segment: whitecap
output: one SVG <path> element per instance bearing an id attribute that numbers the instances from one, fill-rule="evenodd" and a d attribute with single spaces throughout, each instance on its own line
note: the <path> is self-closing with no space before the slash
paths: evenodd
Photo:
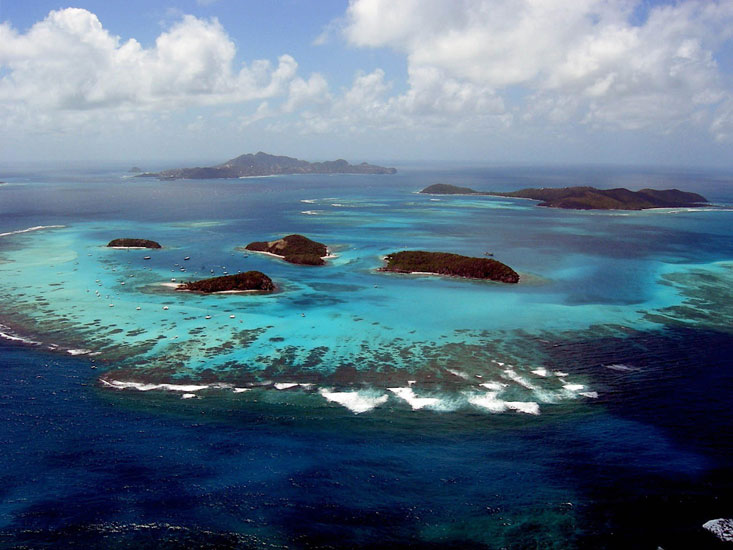
<path id="1" fill-rule="evenodd" d="M 367 412 L 384 403 L 388 400 L 388 395 L 384 394 L 376 396 L 372 393 L 360 392 L 356 391 L 350 392 L 337 392 L 329 391 L 325 389 L 321 389 L 320 394 L 329 401 L 337 403 L 347 408 L 356 414 Z"/>
<path id="2" fill-rule="evenodd" d="M 209 387 L 208 385 L 181 385 L 162 383 L 157 384 L 128 381 L 111 380 L 101 379 L 102 383 L 110 387 L 117 389 L 134 389 L 140 391 L 162 390 L 186 392 L 188 393 L 193 392 L 200 391 Z"/>
<path id="3" fill-rule="evenodd" d="M 537 387 L 524 378 L 519 375 L 514 371 L 510 369 L 505 369 L 503 376 L 508 379 L 513 381 L 519 385 L 525 388 L 530 390 L 534 390 L 538 389 Z"/>
<path id="4" fill-rule="evenodd" d="M 425 407 L 435 407 L 439 405 L 441 401 L 439 398 L 422 398 L 417 396 L 411 387 L 405 387 L 399 388 L 387 388 L 400 398 L 407 402 L 411 406 L 413 410 L 418 410 Z"/>
<path id="5" fill-rule="evenodd" d="M 553 374 L 557 377 L 567 377 L 568 375 L 568 373 L 560 371 L 554 371 Z"/>
<path id="6" fill-rule="evenodd" d="M 503 390 L 507 385 L 499 382 L 488 382 L 480 384 L 480 386 L 486 388 L 490 390 L 499 391 Z"/>
<path id="7" fill-rule="evenodd" d="M 183 399 L 189 399 L 198 397 L 193 393 L 185 393 L 181 395 L 182 400 Z"/>
<path id="8" fill-rule="evenodd" d="M 291 388 L 296 387 L 300 384 L 296 383 L 275 383 L 274 386 L 275 389 L 280 390 L 290 389 Z"/>
<path id="9" fill-rule="evenodd" d="M 68 349 L 67 352 L 68 353 L 75 356 L 78 355 L 83 355 L 90 354 L 92 350 L 86 349 Z"/>
<path id="10" fill-rule="evenodd" d="M 233 390 L 234 393 L 241 393 L 249 391 L 251 391 L 251 388 L 246 388 L 234 387 Z"/>
<path id="11" fill-rule="evenodd" d="M 483 408 L 495 413 L 499 413 L 505 411 L 507 408 L 506 403 L 496 397 L 498 392 L 488 392 L 482 395 L 478 394 L 473 394 L 466 396 L 469 403 L 480 408 Z"/>
<path id="12" fill-rule="evenodd" d="M 30 339 L 19 336 L 11 331 L 9 328 L 3 325 L 0 325 L 0 337 L 7 340 L 20 342 L 28 344 L 37 345 L 41 343 Z"/>
<path id="13" fill-rule="evenodd" d="M 594 391 L 591 391 L 587 392 L 580 392 L 579 395 L 588 398 L 594 399 L 598 398 L 598 393 Z"/>
<path id="14" fill-rule="evenodd" d="M 541 377 L 546 377 L 548 373 L 547 369 L 543 368 L 537 368 L 539 369 L 532 370 L 531 373 Z"/>
<path id="15" fill-rule="evenodd" d="M 300 202 L 304 203 L 313 204 L 317 202 L 316 199 L 301 199 Z"/>
<path id="16" fill-rule="evenodd" d="M 585 386 L 581 384 L 566 384 L 562 387 L 566 390 L 572 392 L 577 392 L 585 388 Z"/>
<path id="17" fill-rule="evenodd" d="M 733 519 L 720 518 L 718 519 L 711 520 L 703 524 L 703 528 L 709 531 L 715 535 L 721 540 L 725 542 L 733 542 Z"/>
<path id="18" fill-rule="evenodd" d="M 540 415 L 540 408 L 538 403 L 534 402 L 505 402 L 507 408 L 521 412 L 527 414 L 536 415 Z"/>
<path id="19" fill-rule="evenodd" d="M 0 233 L 0 237 L 8 236 L 30 232 L 48 229 L 61 228 L 66 227 L 62 225 L 49 225 L 47 226 L 35 226 L 24 229 L 3 233 Z"/>

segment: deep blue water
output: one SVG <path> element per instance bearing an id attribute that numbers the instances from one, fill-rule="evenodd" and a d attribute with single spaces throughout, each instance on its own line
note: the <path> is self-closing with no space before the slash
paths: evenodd
<path id="1" fill-rule="evenodd" d="M 658 548 L 726 548 L 701 526 L 709 519 L 733 516 L 733 381 L 727 261 L 733 259 L 729 213 L 613 216 L 537 209 L 523 203 L 502 209 L 461 201 L 453 212 L 413 203 L 411 192 L 437 180 L 488 189 L 585 182 L 642 187 L 662 181 L 700 192 L 721 203 L 732 202 L 726 176 L 622 170 L 535 170 L 510 168 L 408 172 L 399 179 L 358 180 L 356 188 L 332 179 L 256 180 L 245 182 L 121 182 L 118 172 L 74 172 L 66 181 L 53 175 L 16 174 L 0 203 L 0 233 L 40 225 L 66 225 L 59 233 L 38 231 L 0 245 L 12 263 L 5 265 L 2 322 L 45 344 L 31 346 L 0 340 L 0 547 L 9 548 Z M 142 369 L 140 356 L 123 357 L 119 342 L 110 354 L 73 356 L 46 348 L 49 342 L 99 346 L 90 333 L 79 333 L 75 322 L 100 313 L 85 306 L 75 314 L 74 299 L 52 289 L 35 272 L 57 275 L 69 288 L 84 277 L 119 277 L 106 272 L 112 260 L 78 254 L 81 270 L 65 270 L 58 259 L 32 266 L 21 252 L 64 248 L 87 251 L 86 245 L 137 226 L 173 242 L 185 234 L 206 268 L 226 253 L 228 263 L 254 261 L 232 258 L 228 238 L 278 234 L 286 226 L 343 242 L 339 271 L 306 273 L 259 258 L 255 261 L 290 286 L 269 305 L 246 304 L 260 319 L 278 319 L 297 346 L 320 332 L 290 324 L 290 311 L 306 311 L 339 336 L 353 331 L 389 351 L 391 333 L 408 340 L 414 326 L 416 346 L 442 331 L 453 336 L 436 354 L 451 354 L 449 366 L 488 377 L 501 375 L 482 357 L 511 358 L 522 377 L 538 366 L 561 369 L 599 395 L 595 398 L 542 403 L 540 416 L 508 412 L 489 414 L 475 406 L 415 410 L 394 400 L 360 415 L 311 394 L 265 392 L 243 399 L 230 392 L 211 391 L 201 398 L 184 400 L 175 392 L 109 390 L 97 378 Z M 551 281 L 510 291 L 435 280 L 380 279 L 368 270 L 368 259 L 392 240 L 447 243 L 464 252 L 483 250 L 487 230 L 492 235 L 491 246 L 509 264 Z M 266 373 L 297 379 L 313 370 L 336 385 L 329 365 L 280 362 Z M 453 381 L 433 382 L 439 367 L 417 367 L 418 390 L 448 401 Z M 68 321 L 68 335 L 53 332 L 21 309 L 39 298 L 48 302 L 40 316 Z M 346 212 L 299 217 L 301 209 L 328 209 L 299 199 L 360 200 Z M 341 389 L 366 381 L 377 388 L 379 376 L 411 368 L 414 357 L 392 371 L 358 367 Z M 358 307 L 364 318 L 377 317 L 384 325 L 355 329 L 335 313 Z M 440 318 L 416 318 L 409 293 L 429 297 Z M 487 291 L 503 323 L 470 308 Z M 321 342 L 339 360 L 362 341 L 333 343 L 324 335 Z M 227 224 L 194 231 L 175 223 L 223 219 Z M 152 261 L 154 268 L 166 273 L 178 249 Z M 127 297 L 142 299 L 137 286 L 120 294 L 115 312 Z M 382 296 L 365 294 L 376 279 Z M 373 350 L 361 354 L 377 363 L 380 356 Z M 460 315 L 451 316 L 451 303 L 461 305 Z M 359 296 L 356 305 L 339 293 Z M 11 267 L 24 266 L 17 280 Z M 317 292 L 327 287 L 331 301 Z"/>

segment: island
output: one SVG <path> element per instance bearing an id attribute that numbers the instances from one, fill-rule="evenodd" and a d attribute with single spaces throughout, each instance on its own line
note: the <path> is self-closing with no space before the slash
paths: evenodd
<path id="1" fill-rule="evenodd" d="M 271 292 L 275 290 L 275 286 L 271 279 L 263 273 L 258 271 L 248 271 L 246 272 L 222 276 L 190 282 L 186 282 L 177 286 L 176 290 L 185 291 L 207 293 L 230 292 Z"/>
<path id="2" fill-rule="evenodd" d="M 476 279 L 485 279 L 507 283 L 519 283 L 519 275 L 510 267 L 494 259 L 470 257 L 451 253 L 418 251 L 402 251 L 387 255 L 385 259 L 386 265 L 378 270 L 388 272 L 422 274 L 431 274 Z"/>
<path id="3" fill-rule="evenodd" d="M 142 173 L 143 171 L 142 169 L 137 166 L 132 166 L 128 171 L 128 172 L 133 173 Z"/>
<path id="4" fill-rule="evenodd" d="M 135 238 L 121 238 L 110 241 L 107 245 L 107 247 L 116 248 L 141 248 L 158 249 L 162 248 L 160 244 L 151 240 Z"/>
<path id="5" fill-rule="evenodd" d="M 324 258 L 329 255 L 328 248 L 323 244 L 312 240 L 302 235 L 296 234 L 292 234 L 277 240 L 261 242 L 253 242 L 246 245 L 245 249 L 251 251 L 265 253 L 276 256 L 290 263 L 305 265 L 324 265 Z"/>
<path id="6" fill-rule="evenodd" d="M 585 186 L 558 188 L 529 188 L 511 192 L 480 192 L 469 188 L 443 184 L 434 184 L 423 189 L 419 193 L 447 195 L 472 195 L 495 196 L 514 198 L 523 198 L 541 201 L 539 206 L 568 209 L 587 210 L 642 210 L 652 208 L 698 207 L 708 203 L 707 199 L 700 194 L 672 189 L 659 190 L 646 188 L 635 192 L 625 188 L 601 189 Z"/>
<path id="7" fill-rule="evenodd" d="M 486 194 L 467 187 L 463 187 L 447 184 L 438 183 L 429 186 L 420 191 L 420 193 L 425 194 L 455 195 L 481 195 Z"/>
<path id="8" fill-rule="evenodd" d="M 187 179 L 206 179 L 237 178 L 263 176 L 297 174 L 395 174 L 397 169 L 383 167 L 364 163 L 353 165 L 342 159 L 313 163 L 292 157 L 272 155 L 264 152 L 259 152 L 255 154 L 244 154 L 218 165 L 206 167 L 180 168 L 165 170 L 158 172 L 144 172 L 135 177 L 156 177 L 162 180 Z"/>

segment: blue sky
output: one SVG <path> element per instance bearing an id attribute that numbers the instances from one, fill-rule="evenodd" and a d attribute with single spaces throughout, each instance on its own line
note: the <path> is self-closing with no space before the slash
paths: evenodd
<path id="1" fill-rule="evenodd" d="M 310 159 L 477 161 L 495 163 L 598 163 L 732 166 L 733 125 L 733 0 L 682 0 L 675 2 L 640 0 L 358 0 L 292 0 L 80 1 L 69 5 L 43 0 L 0 0 L 0 161 L 38 159 L 98 159 L 128 161 L 215 161 L 258 150 Z"/>

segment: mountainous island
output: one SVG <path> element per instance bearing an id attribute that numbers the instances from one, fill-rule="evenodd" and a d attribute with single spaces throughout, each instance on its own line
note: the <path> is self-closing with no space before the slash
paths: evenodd
<path id="1" fill-rule="evenodd" d="M 258 271 L 249 271 L 247 272 L 182 283 L 175 290 L 207 293 L 224 292 L 258 291 L 263 292 L 271 292 L 275 290 L 275 286 L 271 279 L 263 273 Z"/>
<path id="2" fill-rule="evenodd" d="M 469 188 L 443 184 L 434 184 L 424 189 L 419 193 L 449 195 L 473 195 L 496 196 L 515 198 L 525 198 L 541 201 L 539 206 L 556 208 L 588 210 L 594 209 L 605 210 L 640 210 L 652 208 L 691 207 L 701 206 L 708 202 L 704 197 L 696 193 L 682 191 L 675 189 L 660 190 L 644 189 L 635 192 L 624 188 L 601 189 L 585 186 L 558 188 L 530 188 L 512 192 L 480 192 Z"/>
<path id="3" fill-rule="evenodd" d="M 273 155 L 262 152 L 254 154 L 244 154 L 218 165 L 207 167 L 181 168 L 165 170 L 160 172 L 144 172 L 134 177 L 156 177 L 163 180 L 184 179 L 207 179 L 230 178 L 294 174 L 395 174 L 397 169 L 383 167 L 364 163 L 353 165 L 342 159 L 314 163 L 290 157 Z"/>
<path id="4" fill-rule="evenodd" d="M 162 248 L 160 244 L 152 240 L 133 238 L 121 238 L 110 241 L 107 245 L 107 247 L 118 248 L 143 248 L 158 249 Z"/>
<path id="5" fill-rule="evenodd" d="M 386 265 L 379 271 L 402 273 L 423 273 L 477 279 L 485 279 L 507 283 L 519 283 L 519 275 L 510 267 L 494 259 L 470 257 L 456 254 L 440 252 L 410 251 L 402 251 L 387 255 L 385 259 Z"/>
<path id="6" fill-rule="evenodd" d="M 303 265 L 325 265 L 323 258 L 329 255 L 328 248 L 324 244 L 314 241 L 302 235 L 292 234 L 277 240 L 266 242 L 253 242 L 246 245 L 245 249 L 251 251 L 268 253 L 279 257 L 288 262 Z"/>

